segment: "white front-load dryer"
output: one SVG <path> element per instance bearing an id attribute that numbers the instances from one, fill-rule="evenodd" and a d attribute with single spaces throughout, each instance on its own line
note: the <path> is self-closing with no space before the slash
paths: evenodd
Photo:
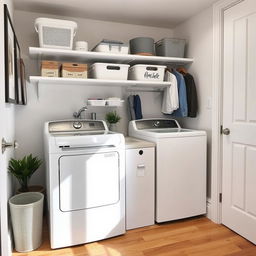
<path id="1" fill-rule="evenodd" d="M 123 135 L 109 132 L 104 121 L 80 120 L 71 120 L 69 121 L 59 121 L 49 122 L 45 124 L 45 149 L 47 164 L 47 190 L 51 248 L 57 248 L 70 246 L 104 239 L 125 233 L 125 180 L 124 153 L 125 147 Z"/>

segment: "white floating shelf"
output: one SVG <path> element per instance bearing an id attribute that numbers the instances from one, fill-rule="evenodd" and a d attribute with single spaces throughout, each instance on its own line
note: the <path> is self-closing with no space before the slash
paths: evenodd
<path id="1" fill-rule="evenodd" d="M 30 82 L 37 85 L 44 85 L 48 84 L 55 85 L 69 85 L 73 86 L 77 85 L 86 86 L 101 86 L 116 87 L 120 87 L 137 88 L 135 87 L 144 88 L 151 88 L 160 90 L 172 84 L 169 82 L 158 82 L 130 80 L 112 80 L 90 79 L 72 78 L 50 77 L 34 76 L 30 76 Z"/>
<path id="2" fill-rule="evenodd" d="M 100 62 L 117 63 L 148 64 L 152 64 L 175 65 L 184 65 L 192 63 L 194 59 L 188 58 L 162 57 L 160 56 L 146 56 L 127 54 L 116 54 L 96 52 L 86 51 L 88 52 L 76 51 L 72 50 L 54 49 L 47 48 L 29 47 L 29 54 L 32 59 L 43 60 L 52 60 L 61 61 L 80 62 L 89 63 Z"/>

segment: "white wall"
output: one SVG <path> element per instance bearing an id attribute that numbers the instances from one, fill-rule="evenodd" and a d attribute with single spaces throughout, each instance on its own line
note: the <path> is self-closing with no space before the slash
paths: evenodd
<path id="1" fill-rule="evenodd" d="M 45 121 L 72 118 L 72 113 L 82 107 L 85 103 L 86 98 L 91 97 L 104 97 L 115 96 L 122 97 L 125 92 L 118 88 L 91 87 L 75 86 L 70 85 L 64 86 L 57 86 L 51 85 L 40 88 L 40 98 L 37 99 L 36 87 L 28 83 L 28 106 L 18 106 L 16 118 L 17 120 L 16 130 L 17 138 L 21 146 L 17 153 L 17 157 L 21 157 L 26 154 L 32 153 L 43 158 L 43 125 Z M 29 60 L 28 51 L 28 46 L 38 46 L 38 36 L 34 29 L 34 20 L 38 17 L 47 17 L 69 19 L 78 22 L 78 33 L 75 40 L 87 40 L 90 48 L 104 38 L 120 40 L 128 43 L 129 39 L 139 36 L 148 36 L 152 37 L 156 40 L 166 37 L 172 37 L 172 30 L 152 27 L 124 24 L 77 18 L 61 17 L 56 17 L 51 15 L 34 13 L 21 11 L 15 11 L 15 27 L 27 69 L 27 75 L 38 74 L 38 65 L 36 61 Z M 140 93 L 144 117 L 152 117 L 161 115 L 160 109 L 161 105 L 161 93 Z M 125 106 L 124 108 L 117 109 L 122 117 L 122 119 L 118 129 L 126 134 L 127 130 L 127 110 Z M 44 166 L 32 177 L 32 184 L 44 184 L 45 181 Z M 97 118 L 103 119 L 106 111 L 104 108 L 98 109 L 94 108 L 89 110 L 89 112 L 97 112 Z M 89 118 L 89 113 L 85 116 Z"/>
<path id="2" fill-rule="evenodd" d="M 15 124 L 14 115 L 15 109 L 15 105 L 7 103 L 5 103 L 5 81 L 4 48 L 4 43 L 5 39 L 4 34 L 4 9 L 3 4 L 7 4 L 9 12 L 12 17 L 13 9 L 13 5 L 12 0 L 0 0 L 0 39 L 0 105 L 0 139 L 5 138 L 6 141 L 10 142 L 14 142 L 15 130 L 14 128 Z M 7 167 L 10 157 L 12 157 L 14 153 L 14 149 L 9 148 L 4 154 L 0 153 L 0 196 L 1 226 L 0 224 L 1 245 L 0 254 L 5 256 L 11 255 L 11 233 L 9 224 L 10 222 L 10 217 L 8 213 L 8 200 L 12 193 L 12 177 L 8 173 Z"/>
<path id="3" fill-rule="evenodd" d="M 208 8 L 197 15 L 191 18 L 174 29 L 174 36 L 180 38 L 185 38 L 189 42 L 187 50 L 187 57 L 191 57 L 195 59 L 194 63 L 190 66 L 189 71 L 194 77 L 197 87 L 199 103 L 199 113 L 197 118 L 186 118 L 181 121 L 183 126 L 195 129 L 202 129 L 207 131 L 208 141 L 208 197 L 210 197 L 211 171 L 211 114 L 212 116 L 211 107 L 212 85 L 212 72 L 213 50 L 213 21 L 212 8 Z"/>

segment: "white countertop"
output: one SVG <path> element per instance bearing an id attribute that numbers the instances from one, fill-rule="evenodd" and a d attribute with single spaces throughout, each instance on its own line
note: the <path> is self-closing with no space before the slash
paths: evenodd
<path id="1" fill-rule="evenodd" d="M 155 143 L 143 140 L 137 139 L 138 138 L 129 137 L 125 137 L 125 148 L 128 149 L 144 148 L 155 147 Z"/>

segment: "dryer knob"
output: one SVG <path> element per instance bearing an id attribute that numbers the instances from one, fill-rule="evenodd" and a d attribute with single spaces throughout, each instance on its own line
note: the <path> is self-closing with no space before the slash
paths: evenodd
<path id="1" fill-rule="evenodd" d="M 80 122 L 75 122 L 74 121 L 73 126 L 75 129 L 80 129 L 82 127 L 82 123 Z"/>

